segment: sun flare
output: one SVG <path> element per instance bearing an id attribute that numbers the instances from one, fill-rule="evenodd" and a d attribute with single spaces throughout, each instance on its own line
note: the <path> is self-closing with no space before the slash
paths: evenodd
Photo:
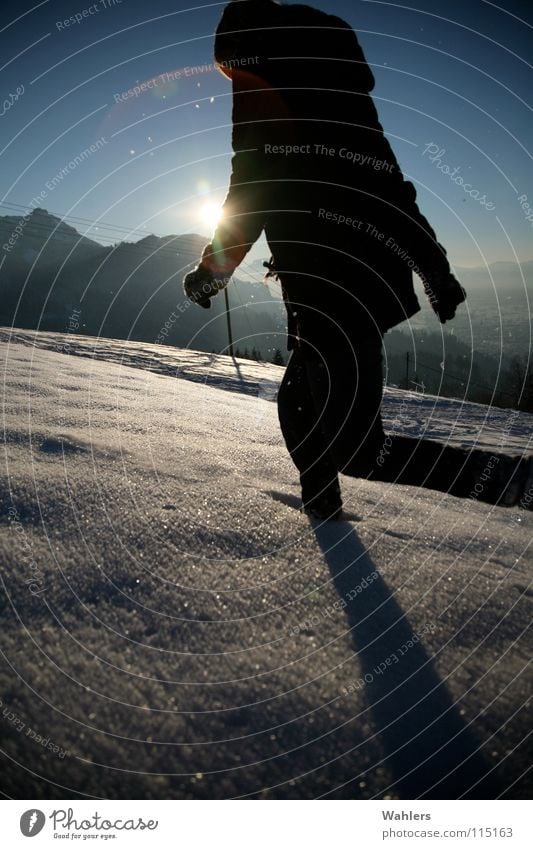
<path id="1" fill-rule="evenodd" d="M 222 208 L 219 203 L 209 202 L 202 205 L 199 210 L 199 217 L 203 224 L 213 229 L 219 224 L 222 216 Z"/>

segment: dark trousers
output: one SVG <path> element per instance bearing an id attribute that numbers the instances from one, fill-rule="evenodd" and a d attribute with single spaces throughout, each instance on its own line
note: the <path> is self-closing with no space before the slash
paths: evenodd
<path id="1" fill-rule="evenodd" d="M 381 416 L 382 388 L 382 367 L 381 340 L 372 340 L 345 351 L 335 350 L 318 352 L 304 343 L 294 349 L 278 393 L 278 411 L 281 428 L 290 455 L 300 474 L 304 504 L 325 493 L 338 491 L 338 472 L 353 476 L 430 488 L 465 497 L 471 489 L 473 464 L 479 464 L 478 451 L 470 452 L 426 439 L 422 440 L 384 432 Z"/>

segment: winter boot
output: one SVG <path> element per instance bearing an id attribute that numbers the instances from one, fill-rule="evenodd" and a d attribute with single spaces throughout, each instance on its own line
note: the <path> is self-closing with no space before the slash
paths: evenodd
<path id="1" fill-rule="evenodd" d="M 338 478 L 331 483 L 324 487 L 322 491 L 310 498 L 302 490 L 302 511 L 308 515 L 321 521 L 332 520 L 338 520 L 342 518 L 342 510 L 343 506 Z"/>

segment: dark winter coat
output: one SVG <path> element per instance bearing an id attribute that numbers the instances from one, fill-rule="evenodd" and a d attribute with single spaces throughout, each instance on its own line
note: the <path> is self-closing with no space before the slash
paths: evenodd
<path id="1" fill-rule="evenodd" d="M 412 271 L 421 275 L 450 270 L 446 255 L 417 205 L 414 186 L 405 180 L 379 121 L 371 96 L 375 81 L 352 29 L 341 19 L 303 5 L 280 6 L 261 0 L 256 20 L 245 33 L 235 33 L 235 6 L 244 7 L 242 3 L 227 6 L 217 32 L 214 56 L 233 83 L 233 160 L 230 186 L 224 205 L 224 218 L 201 260 L 211 271 L 232 273 L 264 229 L 281 282 L 289 317 L 289 336 L 297 334 L 318 345 L 344 334 L 353 340 L 376 329 L 381 333 L 417 312 L 420 307 L 413 288 Z"/>

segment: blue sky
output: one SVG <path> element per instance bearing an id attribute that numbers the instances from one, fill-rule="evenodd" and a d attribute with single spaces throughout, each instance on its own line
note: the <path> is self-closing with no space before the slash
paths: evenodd
<path id="1" fill-rule="evenodd" d="M 225 4 L 134 0 L 50 0 L 30 2 L 5 3 L 1 11 L 2 101 L 0 121 L 1 215 L 21 212 L 38 196 L 42 207 L 71 219 L 101 222 L 87 234 L 106 242 L 146 235 L 195 232 L 211 235 L 207 205 L 222 201 L 230 170 L 231 85 L 219 72 L 199 67 L 212 63 L 213 30 Z M 427 0 L 404 4 L 369 0 L 334 0 L 314 4 L 341 16 L 354 27 L 376 78 L 374 98 L 383 124 L 405 173 L 417 186 L 420 206 L 433 224 L 454 265 L 475 266 L 491 262 L 532 259 L 532 223 L 526 219 L 528 202 L 533 209 L 530 100 L 531 13 L 528 2 L 506 2 L 504 8 L 482 0 Z M 121 102 L 119 96 L 146 81 L 158 78 L 157 85 Z M 96 149 L 73 169 L 68 164 L 93 144 Z M 450 171 L 467 180 L 474 197 L 451 179 Z M 66 25 L 64 21 L 78 13 L 82 20 Z M 163 84 L 160 74 L 177 77 Z"/>

